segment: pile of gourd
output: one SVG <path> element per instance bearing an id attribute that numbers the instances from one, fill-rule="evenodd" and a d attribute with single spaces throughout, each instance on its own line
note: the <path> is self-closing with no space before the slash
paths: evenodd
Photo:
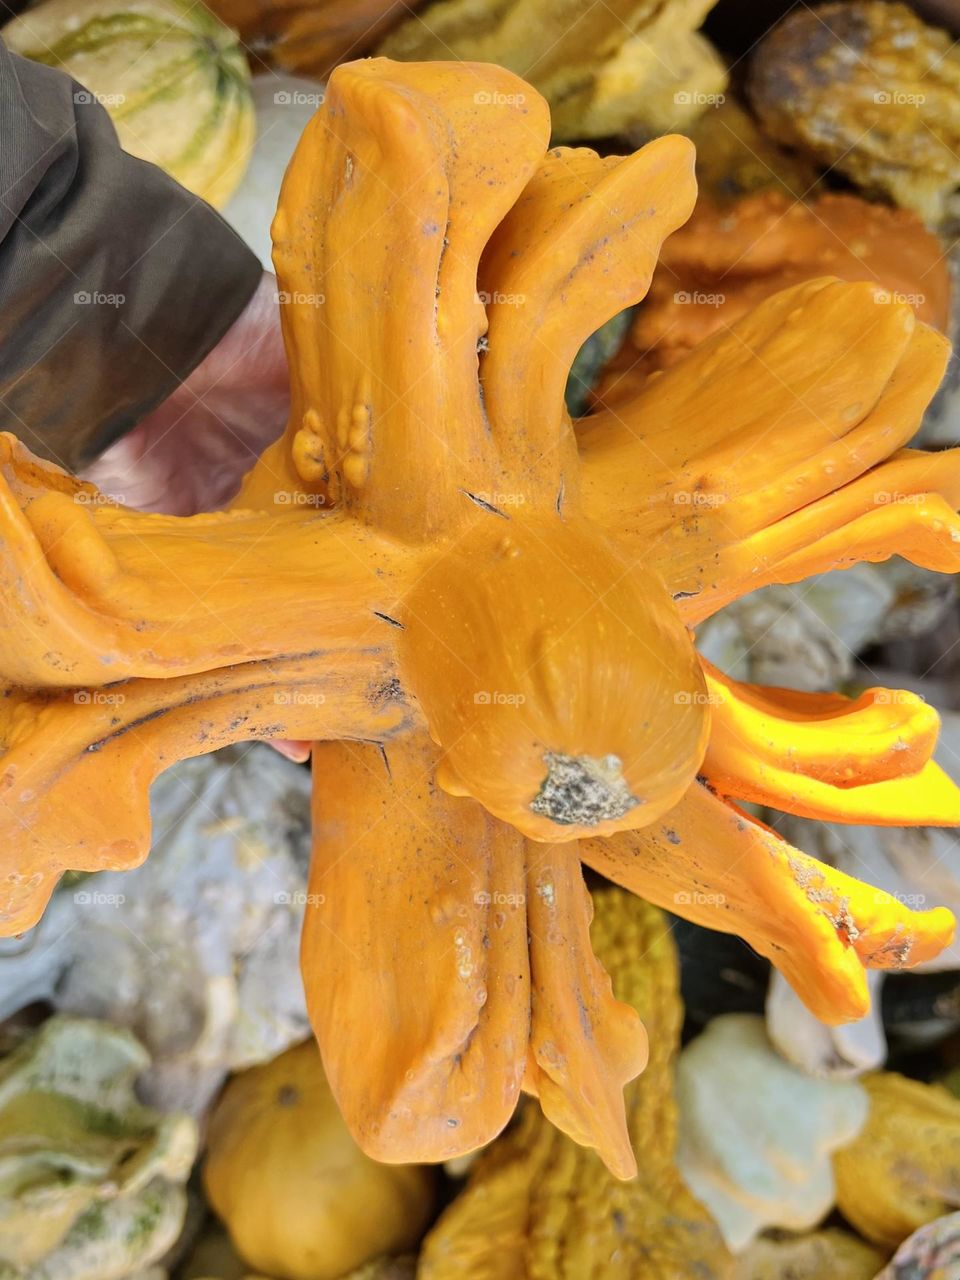
<path id="1" fill-rule="evenodd" d="M 8 1020 L 0 1076 L 0 1150 L 7 1171 L 0 1197 L 0 1276 L 49 1280 L 319 1280 L 590 1275 L 657 1280 L 689 1275 L 734 1280 L 895 1277 L 919 1259 L 960 1257 L 960 1100 L 949 1088 L 878 1070 L 857 1081 L 815 1078 L 780 1057 L 756 1014 L 726 1014 L 713 1019 L 678 1055 L 683 1017 L 677 947 L 666 915 L 618 888 L 595 888 L 592 942 L 618 996 L 638 1011 L 650 1035 L 651 1061 L 625 1092 L 629 1137 L 642 1158 L 637 1179 L 617 1181 L 594 1152 L 561 1135 L 531 1102 L 478 1157 L 444 1167 L 378 1164 L 358 1150 L 337 1110 L 313 1039 L 301 1040 L 304 1024 L 242 988 L 250 953 L 186 957 L 183 974 L 195 990 L 219 988 L 222 1005 L 188 1027 L 153 997 L 167 969 L 151 951 L 186 923 L 173 904 L 211 886 L 213 875 L 229 886 L 224 924 L 242 949 L 237 926 L 263 895 L 262 853 L 272 882 L 294 884 L 303 832 L 276 824 L 273 849 L 258 846 L 264 827 L 304 799 L 300 770 L 259 746 L 250 753 L 266 776 L 266 809 L 241 820 L 235 810 L 254 770 L 238 781 L 228 760 L 177 766 L 156 798 L 157 817 L 182 823 L 152 853 L 153 874 L 117 893 L 122 877 L 108 872 L 59 890 L 60 921 L 82 914 L 91 937 L 76 936 L 52 973 L 27 954 L 0 961 L 0 982 L 15 990 L 18 964 L 57 1011 L 38 1023 L 35 1009 Z M 295 917 L 286 912 L 296 892 L 281 891 L 269 979 L 296 988 Z M 119 930 L 146 961 L 145 986 L 118 993 L 104 989 Z M 136 898 L 141 910 L 166 913 L 148 939 L 122 927 L 126 904 Z M 234 1072 L 213 1103 L 192 1086 L 206 1072 L 211 1085 L 250 1055 L 267 1060 Z M 192 872 L 187 864 L 199 848 L 208 867 Z M 270 1038 L 293 1045 L 271 1058 Z M 136 1035 L 123 1022 L 153 1044 L 153 1062 Z M 252 952 L 272 950 L 261 932 Z M 930 1268 L 903 1275 L 950 1276 Z"/>
<path id="2" fill-rule="evenodd" d="M 338 1113 L 310 1032 L 296 956 L 306 894 L 309 806 L 306 772 L 261 747 L 177 765 L 153 788 L 154 829 L 165 833 L 139 871 L 70 877 L 35 930 L 0 951 L 0 1162 L 0 1280 L 447 1280 L 703 1277 L 707 1280 L 889 1280 L 960 1275 L 960 952 L 948 949 L 929 975 L 874 982 L 874 1013 L 851 1028 L 820 1025 L 741 943 L 722 944 L 616 888 L 595 885 L 592 941 L 619 998 L 638 1010 L 649 1033 L 651 1061 L 625 1091 L 628 1132 L 641 1168 L 636 1180 L 617 1182 L 594 1152 L 559 1133 L 531 1104 L 478 1156 L 441 1167 L 378 1164 L 360 1151 Z M 698 30 L 716 0 L 562 6 L 543 0 L 442 0 L 430 5 L 215 1 L 213 13 L 167 0 L 44 0 L 8 24 L 2 36 L 15 51 L 66 69 L 109 107 L 125 148 L 162 166 L 233 219 L 263 254 L 283 166 L 333 64 L 375 46 L 397 60 L 476 59 L 523 71 L 552 104 L 557 138 L 637 140 L 683 130 L 697 141 L 701 199 L 691 221 L 668 240 L 646 303 L 609 324 L 583 349 L 567 391 L 571 405 L 610 404 L 776 291 L 821 274 L 870 280 L 914 302 L 921 319 L 951 334 L 953 196 L 960 180 L 960 55 L 950 37 L 902 4 L 854 0 L 795 10 L 740 64 Z M 960 638 L 955 584 L 902 563 L 827 574 L 795 587 L 767 587 L 720 612 L 699 635 L 702 652 L 739 678 L 814 690 L 866 684 L 863 652 L 943 707 L 946 769 L 956 776 L 960 745 L 954 663 L 935 660 Z M 960 843 L 945 830 L 844 829 L 807 822 L 805 848 L 899 897 L 960 908 Z M 956 443 L 960 424 L 949 383 L 922 428 L 927 441 Z M 382 1010 L 367 1009 L 372 1037 Z"/>

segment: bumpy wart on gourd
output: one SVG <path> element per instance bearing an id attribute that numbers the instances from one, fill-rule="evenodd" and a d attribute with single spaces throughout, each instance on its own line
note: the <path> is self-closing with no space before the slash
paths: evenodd
<path id="1" fill-rule="evenodd" d="M 840 822 L 960 824 L 960 796 L 931 759 L 938 717 L 916 696 L 871 690 L 854 699 L 740 685 L 697 657 L 690 627 L 750 589 L 893 554 L 948 573 L 960 567 L 960 458 L 905 449 L 943 373 L 948 344 L 875 286 L 821 279 L 777 293 L 616 406 L 573 424 L 564 410 L 565 376 L 583 340 L 646 291 L 662 239 L 687 218 L 695 200 L 691 144 L 665 136 L 625 159 L 548 146 L 549 112 L 536 92 L 502 68 L 477 64 L 398 65 L 379 59 L 339 67 L 290 164 L 273 230 L 294 401 L 287 434 L 254 465 L 230 511 L 184 519 L 125 511 L 3 436 L 0 648 L 3 931 L 32 926 L 64 870 L 131 867 L 149 850 L 148 783 L 172 761 L 252 736 L 306 738 L 314 744 L 314 850 L 303 944 L 304 982 L 329 1081 L 349 1126 L 366 1152 L 390 1160 L 440 1160 L 483 1144 L 507 1123 L 521 1089 L 539 1096 L 545 1115 L 626 1177 L 635 1170 L 621 1091 L 646 1062 L 646 1033 L 592 954 L 580 860 L 653 902 L 744 938 L 777 965 L 816 1014 L 834 1022 L 863 1015 L 867 968 L 894 968 L 936 955 L 954 931 L 949 911 L 917 911 L 794 850 L 730 798 Z"/>

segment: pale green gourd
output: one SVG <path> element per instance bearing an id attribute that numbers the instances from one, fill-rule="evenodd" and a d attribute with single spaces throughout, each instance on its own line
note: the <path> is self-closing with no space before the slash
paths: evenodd
<path id="1" fill-rule="evenodd" d="M 180 1233 L 186 1204 L 184 1186 L 196 1153 L 197 1137 L 194 1121 L 182 1114 L 163 1115 L 139 1104 L 134 1093 L 134 1082 L 150 1061 L 134 1035 L 105 1023 L 58 1015 L 50 1019 L 0 1062 L 0 1280 L 119 1280 L 161 1258 Z"/>

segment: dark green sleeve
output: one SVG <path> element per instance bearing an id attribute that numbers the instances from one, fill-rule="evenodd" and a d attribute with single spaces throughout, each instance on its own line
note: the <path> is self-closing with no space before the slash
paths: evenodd
<path id="1" fill-rule="evenodd" d="M 31 450 L 72 470 L 92 459 L 162 401 L 203 359 L 242 311 L 262 275 L 258 260 L 217 213 L 156 167 L 122 152 L 107 112 L 64 73 L 13 56 L 0 41 L 0 429 L 13 431 Z"/>

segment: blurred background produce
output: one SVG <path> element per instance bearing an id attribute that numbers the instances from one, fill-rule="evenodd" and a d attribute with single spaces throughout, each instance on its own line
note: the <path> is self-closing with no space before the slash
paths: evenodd
<path id="1" fill-rule="evenodd" d="M 380 1164 L 365 1155 L 352 1139 L 326 1082 L 317 1045 L 312 1038 L 262 1065 L 233 1076 L 211 1115 L 203 1174 L 204 1188 L 212 1208 L 225 1223 L 239 1254 L 258 1268 L 291 1280 L 334 1280 L 381 1255 L 402 1252 L 418 1243 L 431 1214 L 434 1197 L 433 1169 L 424 1166 Z"/>
<path id="2" fill-rule="evenodd" d="M 150 1059 L 134 1036 L 105 1022 L 55 1015 L 32 1032 L 25 1028 L 8 1036 L 8 1050 L 0 1065 L 0 1276 L 49 1280 L 121 1280 L 155 1263 L 175 1242 L 183 1225 L 187 1202 L 184 1185 L 197 1152 L 197 1128 L 188 1116 L 178 1113 L 161 1114 L 139 1104 L 133 1086 Z"/>
<path id="3" fill-rule="evenodd" d="M 681 128 L 721 98 L 728 81 L 723 61 L 711 44 L 696 31 L 716 0 L 618 0 L 600 5 L 581 4 L 558 6 L 550 0 L 497 0 L 479 7 L 474 0 L 439 0 L 405 22 L 378 46 L 377 53 L 400 60 L 422 61 L 450 59 L 497 62 L 527 79 L 549 101 L 555 136 L 560 141 L 590 139 L 628 132 L 638 141 Z"/>
<path id="4" fill-rule="evenodd" d="M 139 0 L 123 5 L 113 0 L 45 0 L 3 27 L 2 38 L 12 51 L 67 72 L 110 112 L 125 151 L 163 167 L 189 190 L 218 207 L 224 204 L 244 174 L 256 127 L 249 83 L 250 75 L 244 51 L 235 34 L 215 18 L 202 4 L 184 5 L 175 0 Z"/>

